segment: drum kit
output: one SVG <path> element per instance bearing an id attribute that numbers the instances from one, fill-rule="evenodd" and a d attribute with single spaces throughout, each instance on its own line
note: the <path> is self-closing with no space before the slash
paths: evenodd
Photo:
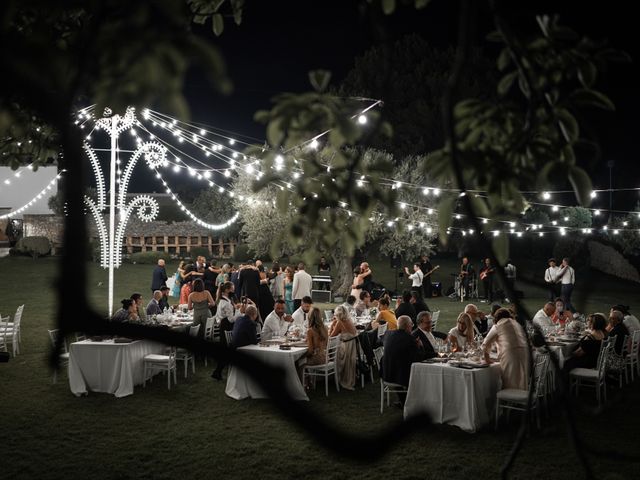
<path id="1" fill-rule="evenodd" d="M 462 277 L 457 273 L 449 274 L 454 277 L 454 291 L 449 296 L 449 298 L 454 299 L 460 299 L 460 302 L 464 302 L 465 298 L 469 299 L 473 298 L 478 299 L 478 284 L 477 280 L 474 275 L 470 277 L 466 290 L 466 292 L 462 281 Z"/>

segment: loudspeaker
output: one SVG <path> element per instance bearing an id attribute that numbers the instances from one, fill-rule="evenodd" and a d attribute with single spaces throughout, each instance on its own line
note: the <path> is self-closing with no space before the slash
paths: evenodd
<path id="1" fill-rule="evenodd" d="M 394 256 L 396 257 L 391 257 L 390 261 L 391 263 L 390 267 L 395 269 L 396 268 L 401 268 L 402 260 L 401 256 Z"/>
<path id="2" fill-rule="evenodd" d="M 315 302 L 324 303 L 331 303 L 331 291 L 329 290 L 312 290 L 311 293 L 312 300 Z"/>

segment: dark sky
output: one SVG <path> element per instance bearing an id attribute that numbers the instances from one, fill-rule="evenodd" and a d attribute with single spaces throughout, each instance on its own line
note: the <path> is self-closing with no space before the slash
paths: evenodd
<path id="1" fill-rule="evenodd" d="M 210 29 L 210 24 L 198 29 L 199 34 L 214 41 L 220 48 L 226 61 L 234 87 L 233 93 L 226 97 L 215 93 L 195 68 L 188 77 L 185 92 L 191 107 L 193 120 L 261 139 L 265 138 L 264 127 L 253 121 L 253 115 L 257 110 L 269 108 L 271 97 L 280 92 L 301 92 L 309 90 L 308 71 L 319 68 L 333 71 L 332 84 L 339 84 L 354 64 L 354 59 L 372 46 L 386 39 L 394 40 L 409 32 L 417 32 L 434 45 L 444 47 L 456 43 L 457 29 L 457 2 L 449 0 L 433 0 L 425 10 L 417 12 L 412 8 L 402 7 L 392 17 L 382 17 L 365 12 L 360 2 L 324 0 L 304 1 L 250 1 L 246 3 L 241 26 L 226 21 L 223 35 L 216 39 Z M 603 74 L 597 87 L 609 95 L 617 106 L 617 113 L 605 113 L 589 118 L 585 131 L 598 138 L 603 150 L 602 161 L 588 166 L 596 187 L 608 188 L 608 160 L 614 160 L 614 187 L 637 187 L 640 179 L 635 167 L 636 112 L 640 109 L 639 78 L 636 65 L 615 65 Z M 637 25 L 630 4 L 618 0 L 602 3 L 569 1 L 557 2 L 505 2 L 509 9 L 515 3 L 518 9 L 507 13 L 515 19 L 526 13 L 559 13 L 563 23 L 595 39 L 608 38 L 613 46 L 627 51 L 634 58 L 638 58 L 638 43 L 634 38 Z M 491 29 L 491 16 L 484 1 L 476 3 L 474 39 L 478 45 L 485 46 L 484 37 Z M 635 195 L 615 195 L 614 208 L 625 208 L 639 196 Z M 373 28 L 381 18 L 384 29 Z"/>

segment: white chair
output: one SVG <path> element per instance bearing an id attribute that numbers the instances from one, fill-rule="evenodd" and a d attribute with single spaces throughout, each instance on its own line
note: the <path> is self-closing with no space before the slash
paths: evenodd
<path id="1" fill-rule="evenodd" d="M 178 348 L 176 351 L 176 361 L 182 361 L 184 366 L 184 377 L 187 378 L 187 374 L 189 361 L 191 361 L 192 367 L 192 373 L 195 374 L 195 355 L 189 349 Z M 189 335 L 192 337 L 197 337 L 201 327 L 200 323 L 199 325 L 189 327 Z"/>
<path id="2" fill-rule="evenodd" d="M 432 321 L 432 331 L 435 331 L 436 329 L 440 313 L 440 310 L 433 312 L 432 313 L 432 317 L 431 315 Z"/>
<path id="3" fill-rule="evenodd" d="M 174 384 L 177 384 L 177 373 L 176 350 L 174 347 L 170 347 L 168 354 L 163 355 L 161 354 L 148 354 L 143 359 L 144 368 L 143 379 L 143 387 L 145 387 L 147 378 L 149 378 L 152 382 L 152 375 L 159 371 L 164 371 L 167 375 L 168 388 L 170 391 L 171 381 L 171 375 L 173 371 L 173 378 Z"/>
<path id="4" fill-rule="evenodd" d="M 208 342 L 214 342 L 215 328 L 216 327 L 215 322 L 215 317 L 207 318 L 205 326 L 204 340 Z M 206 367 L 208 364 L 208 354 L 204 354 L 204 361 Z M 218 332 L 219 335 L 219 329 Z"/>
<path id="5" fill-rule="evenodd" d="M 380 379 L 380 412 L 382 415 L 384 408 L 384 396 L 386 392 L 387 398 L 387 406 L 391 405 L 390 404 L 390 393 L 406 393 L 408 389 L 403 385 L 397 384 L 392 382 L 388 382 L 383 379 L 381 374 Z M 379 371 L 381 371 L 382 362 L 381 363 L 384 352 L 384 347 L 379 347 L 374 350 L 374 355 L 375 361 Z"/>
<path id="6" fill-rule="evenodd" d="M 328 397 L 328 382 L 329 376 L 333 375 L 335 380 L 336 390 L 340 391 L 338 378 L 337 359 L 336 361 L 338 347 L 340 342 L 339 336 L 330 337 L 327 345 L 326 360 L 324 364 L 316 365 L 305 365 L 303 369 L 303 384 L 306 377 L 325 377 L 325 393 Z"/>
<path id="7" fill-rule="evenodd" d="M 538 429 L 540 428 L 540 406 L 541 402 L 544 397 L 544 388 L 549 361 L 549 353 L 540 353 L 536 356 L 532 382 L 533 391 L 532 396 L 531 411 L 535 411 L 535 416 Z M 507 414 L 510 410 L 526 411 L 529 397 L 529 390 L 515 389 L 504 389 L 497 392 L 497 396 L 495 420 L 495 427 L 497 430 L 501 410 L 507 410 Z"/>
<path id="8" fill-rule="evenodd" d="M 8 345 L 11 344 L 12 348 L 12 354 L 14 358 L 19 352 L 19 323 L 9 322 L 9 316 L 2 318 L 2 323 L 0 326 L 0 337 L 2 337 L 2 341 L 0 343 L 5 347 L 2 347 L 8 351 Z"/>
<path id="9" fill-rule="evenodd" d="M 606 367 L 607 359 L 613 347 L 611 338 L 602 341 L 601 347 L 597 362 L 597 367 L 594 369 L 578 368 L 572 369 L 569 373 L 570 384 L 569 389 L 575 388 L 576 396 L 579 392 L 579 387 L 582 385 L 593 386 L 596 390 L 596 396 L 599 407 L 601 403 L 601 391 L 604 390 L 604 400 L 607 401 L 606 382 Z"/>
<path id="10" fill-rule="evenodd" d="M 22 340 L 21 337 L 21 317 L 23 312 L 24 306 L 24 304 L 17 308 L 16 313 L 14 316 L 14 321 L 12 322 L 8 322 L 6 326 L 17 329 L 18 341 L 20 345 Z M 18 352 L 19 354 L 19 350 L 18 348 Z"/>
<path id="11" fill-rule="evenodd" d="M 232 331 L 228 330 L 230 331 L 225 331 L 225 337 L 227 346 L 229 346 L 229 348 L 232 344 Z"/>
<path id="12" fill-rule="evenodd" d="M 325 320 L 326 323 L 330 323 L 332 320 L 333 314 L 333 310 L 324 310 L 324 314 Z"/>
<path id="13" fill-rule="evenodd" d="M 59 366 L 68 366 L 69 362 L 69 354 L 66 341 L 67 340 L 63 339 L 61 345 L 62 353 L 59 354 Z M 53 330 L 48 330 L 50 341 L 53 347 L 56 348 L 58 342 L 59 332 L 58 328 Z M 52 383 L 56 384 L 57 380 L 57 367 L 53 373 L 53 379 Z"/>
<path id="14" fill-rule="evenodd" d="M 383 337 L 386 332 L 388 328 L 388 325 L 389 324 L 385 323 L 378 326 L 377 331 L 378 338 Z"/>
<path id="15" fill-rule="evenodd" d="M 2 317 L 0 314 L 0 350 L 4 351 L 8 351 L 7 347 L 7 343 L 5 339 L 5 334 L 8 330 L 8 323 L 9 317 Z"/>
<path id="16" fill-rule="evenodd" d="M 640 348 L 640 330 L 636 330 L 633 334 L 630 345 L 627 352 L 627 356 L 625 358 L 625 373 L 627 368 L 631 369 L 630 370 L 631 376 L 631 381 L 635 380 L 634 379 L 634 371 L 640 376 L 639 352 Z"/>

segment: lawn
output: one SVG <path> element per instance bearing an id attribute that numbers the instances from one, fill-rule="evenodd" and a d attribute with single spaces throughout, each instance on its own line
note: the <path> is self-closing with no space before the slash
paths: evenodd
<path id="1" fill-rule="evenodd" d="M 394 444 L 385 456 L 373 447 L 368 462 L 356 462 L 321 447 L 297 427 L 281 416 L 268 401 L 234 401 L 224 396 L 224 383 L 209 379 L 210 368 L 198 362 L 196 375 L 178 379 L 178 386 L 167 392 L 165 383 L 157 381 L 144 388 L 136 387 L 135 395 L 120 399 L 100 393 L 77 399 L 70 393 L 65 372 L 54 386 L 45 360 L 48 352 L 47 329 L 54 326 L 55 305 L 56 259 L 3 258 L 0 263 L 3 281 L 0 296 L 0 312 L 13 314 L 18 305 L 26 303 L 23 319 L 23 353 L 0 367 L 0 394 L 4 414 L 0 419 L 0 430 L 3 434 L 1 478 L 189 478 L 193 477 L 250 478 L 496 478 L 517 431 L 513 425 L 496 432 L 490 429 L 469 435 L 454 427 L 438 425 L 417 432 Z M 590 414 L 595 403 L 592 392 L 585 392 L 575 409 L 580 435 L 590 447 L 611 449 L 630 455 L 637 455 L 637 406 L 640 402 L 639 380 L 622 390 L 612 389 L 604 414 Z M 351 392 L 331 390 L 327 399 L 321 391 L 311 392 L 308 407 L 353 436 L 367 437 L 403 419 L 400 410 L 392 408 L 379 415 L 379 386 L 368 384 Z M 512 478 L 574 478 L 583 476 L 567 438 L 563 419 L 557 407 L 540 432 L 531 433 L 513 468 Z M 597 293 L 584 302 L 585 311 L 606 310 L 610 304 L 625 300 L 638 308 L 638 286 L 604 279 Z M 126 265 L 116 272 L 116 299 L 127 297 L 136 289 L 148 297 L 152 266 L 146 265 Z M 590 454 L 596 478 L 634 478 L 640 461 L 626 462 Z M 93 303 L 104 310 L 107 292 L 105 271 L 90 263 L 88 291 Z M 451 326 L 462 305 L 445 297 L 429 301 L 431 309 L 441 309 L 442 330 Z M 544 291 L 525 288 L 527 308 L 538 309 L 544 297 Z M 371 262 L 380 279 L 390 278 L 382 262 Z M 453 260 L 439 272 L 442 278 L 456 266 Z M 586 273 L 581 281 L 593 284 Z"/>

